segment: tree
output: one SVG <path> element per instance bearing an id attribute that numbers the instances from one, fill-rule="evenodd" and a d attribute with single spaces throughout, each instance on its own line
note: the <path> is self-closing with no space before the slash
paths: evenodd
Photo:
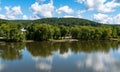
<path id="1" fill-rule="evenodd" d="M 15 24 L 2 24 L 0 27 L 0 34 L 3 38 L 4 37 L 5 40 L 8 41 L 24 41 L 25 39 L 25 34 L 22 34 L 22 32 L 19 26 Z"/>
<path id="2" fill-rule="evenodd" d="M 69 31 L 68 27 L 62 25 L 61 27 L 60 25 L 60 28 L 61 38 L 64 37 L 64 39 L 66 35 L 67 36 L 69 32 Z"/>
<path id="3" fill-rule="evenodd" d="M 77 26 L 75 26 L 71 28 L 71 32 L 72 38 L 76 39 L 80 39 L 81 35 L 81 28 Z"/>
<path id="4" fill-rule="evenodd" d="M 37 25 L 37 31 L 36 29 L 35 34 L 36 38 L 35 36 L 34 40 L 48 40 L 53 38 L 54 31 L 51 26 L 52 25 L 44 24 L 39 24 L 41 25 Z"/>
<path id="5" fill-rule="evenodd" d="M 53 39 L 59 39 L 61 35 L 60 28 L 57 26 L 53 27 L 54 29 Z"/>

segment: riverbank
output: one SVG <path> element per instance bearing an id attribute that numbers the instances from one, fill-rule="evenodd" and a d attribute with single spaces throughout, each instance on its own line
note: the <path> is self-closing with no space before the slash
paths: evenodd
<path id="1" fill-rule="evenodd" d="M 109 40 L 116 41 L 120 41 L 120 39 L 118 38 L 112 38 Z"/>
<path id="2" fill-rule="evenodd" d="M 65 39 L 55 40 L 51 39 L 47 41 L 54 42 L 68 42 L 81 41 L 96 41 L 96 40 L 83 40 L 73 39 Z M 110 38 L 112 39 L 108 39 L 108 41 L 120 41 L 119 37 L 118 39 L 116 38 Z M 26 40 L 24 41 L 22 42 L 35 42 L 37 41 L 32 40 Z M 0 41 L 0 43 L 3 43 L 8 41 Z M 107 40 L 103 40 L 102 41 L 106 41 Z M 37 42 L 41 42 L 42 41 L 38 41 Z M 97 40 L 98 41 L 100 41 L 102 40 Z M 9 40 L 8 42 L 10 42 Z M 13 42 L 12 40 L 11 42 Z"/>
<path id="3" fill-rule="evenodd" d="M 50 40 L 48 41 L 55 42 L 69 42 L 78 41 L 80 40 L 74 39 L 65 39 L 61 40 Z"/>

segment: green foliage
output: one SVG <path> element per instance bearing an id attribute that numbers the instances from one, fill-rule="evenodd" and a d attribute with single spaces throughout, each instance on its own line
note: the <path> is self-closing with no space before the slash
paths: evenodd
<path id="1" fill-rule="evenodd" d="M 6 23 L 10 23 L 11 22 L 15 24 L 24 24 L 22 25 L 26 26 L 30 24 L 47 24 L 54 25 L 52 24 L 58 25 L 71 26 L 77 25 L 84 26 L 101 26 L 101 24 L 96 22 L 84 19 L 78 18 L 42 18 L 44 19 L 32 20 L 4 20 L 0 19 L 0 24 Z"/>
<path id="2" fill-rule="evenodd" d="M 4 40 L 9 41 L 24 41 L 25 39 L 25 34 L 22 33 L 21 28 L 23 28 L 19 26 L 21 25 L 11 24 L 2 24 L 0 27 L 0 36 L 5 38 L 4 39 Z"/>
<path id="3" fill-rule="evenodd" d="M 62 25 L 61 27 L 60 25 L 60 29 L 61 37 L 64 37 L 68 35 L 69 31 L 68 27 Z"/>
<path id="4" fill-rule="evenodd" d="M 98 27 L 84 26 L 74 26 L 76 27 L 72 27 L 71 32 L 72 37 L 76 39 L 89 40 L 107 40 L 111 38 L 117 38 L 118 34 L 117 36 L 117 32 L 115 28 L 109 27 Z"/>
<path id="5" fill-rule="evenodd" d="M 86 40 L 108 40 L 112 38 L 119 38 L 120 36 L 120 26 L 118 25 L 108 25 L 102 24 L 87 20 L 78 18 L 43 18 L 45 19 L 31 20 L 4 20 L 0 19 L 0 37 L 4 37 L 2 38 L 6 41 L 23 41 L 27 39 L 28 40 L 42 41 L 46 41 L 52 39 L 56 39 L 71 38 L 71 37 L 75 39 Z M 26 29 L 26 32 L 22 32 L 21 29 L 24 28 Z"/>
<path id="6" fill-rule="evenodd" d="M 31 24 L 27 26 L 26 25 L 27 33 L 26 31 L 26 36 L 27 40 L 34 40 L 35 36 L 35 32 L 37 29 L 36 25 L 35 24 Z"/>
<path id="7" fill-rule="evenodd" d="M 61 31 L 59 27 L 58 26 L 54 26 L 53 28 L 54 30 L 53 39 L 59 39 L 61 36 Z"/>
<path id="8" fill-rule="evenodd" d="M 35 23 L 39 23 L 43 24 L 41 23 L 52 24 L 52 25 L 55 24 L 67 26 L 72 26 L 76 25 L 85 26 L 99 26 L 102 24 L 95 22 L 84 19 L 78 18 L 42 18 L 44 19 L 39 19 L 31 22 Z"/>
<path id="9" fill-rule="evenodd" d="M 60 29 L 58 27 L 54 27 L 50 25 L 46 24 L 34 24 L 33 26 L 33 24 L 27 27 L 27 29 L 28 33 L 27 31 L 27 39 L 30 39 L 39 41 L 43 40 L 41 41 L 45 40 L 54 39 L 52 38 L 58 39 L 60 35 Z"/>
<path id="10" fill-rule="evenodd" d="M 34 40 L 46 40 L 54 38 L 53 37 L 54 32 L 53 31 L 52 26 L 45 24 L 39 24 L 41 25 L 37 25 L 37 29 L 35 33 L 35 37 L 36 36 Z"/>

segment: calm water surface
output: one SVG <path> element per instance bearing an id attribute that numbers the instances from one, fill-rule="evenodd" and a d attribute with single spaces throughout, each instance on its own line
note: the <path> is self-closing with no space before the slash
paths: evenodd
<path id="1" fill-rule="evenodd" d="M 95 42 L 90 41 L 86 42 L 64 42 L 60 43 L 48 42 L 40 42 L 22 43 L 0 43 L 0 72 L 120 72 L 120 46 L 119 42 L 111 41 L 113 42 Z"/>

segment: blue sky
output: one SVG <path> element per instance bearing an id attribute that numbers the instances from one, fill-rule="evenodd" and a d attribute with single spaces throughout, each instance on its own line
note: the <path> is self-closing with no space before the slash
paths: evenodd
<path id="1" fill-rule="evenodd" d="M 13 20 L 16 19 L 36 19 L 52 17 L 69 17 L 82 18 L 103 23 L 116 24 L 120 24 L 120 0 L 0 0 L 0 18 L 5 19 Z"/>

